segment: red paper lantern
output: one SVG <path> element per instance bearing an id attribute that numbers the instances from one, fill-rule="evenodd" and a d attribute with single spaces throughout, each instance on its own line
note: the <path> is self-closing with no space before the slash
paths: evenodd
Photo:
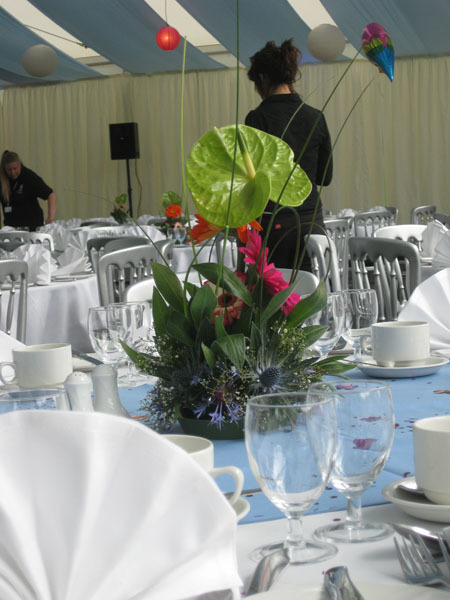
<path id="1" fill-rule="evenodd" d="M 175 49 L 178 45 L 180 41 L 180 34 L 175 28 L 168 26 L 162 28 L 157 32 L 156 39 L 158 46 L 162 49 L 166 51 L 170 51 Z"/>

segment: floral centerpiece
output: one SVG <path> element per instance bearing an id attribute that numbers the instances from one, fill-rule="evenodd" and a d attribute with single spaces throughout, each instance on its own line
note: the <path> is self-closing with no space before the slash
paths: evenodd
<path id="1" fill-rule="evenodd" d="M 292 149 L 280 139 L 250 127 L 239 125 L 210 130 L 194 146 L 186 163 L 187 183 L 198 212 L 197 223 L 189 232 L 195 259 L 183 283 L 167 265 L 152 263 L 155 286 L 152 303 L 154 322 L 153 353 L 140 353 L 126 347 L 128 354 L 141 370 L 157 377 L 158 381 L 142 405 L 149 412 L 151 425 L 159 431 L 170 429 L 179 418 L 192 418 L 208 422 L 214 431 L 229 423 L 242 424 L 247 400 L 253 395 L 304 389 L 326 375 L 338 375 L 352 367 L 333 356 L 324 360 L 309 356 L 307 350 L 324 332 L 324 326 L 304 326 L 305 320 L 325 306 L 326 292 L 323 281 L 311 296 L 301 299 L 294 291 L 295 270 L 289 283 L 270 261 L 265 234 L 257 221 L 271 198 L 281 206 L 296 206 L 302 203 L 312 188 L 306 173 L 294 162 Z M 224 235 L 224 245 L 230 235 L 236 234 L 240 239 L 239 258 L 236 271 L 232 271 L 222 263 L 198 263 L 195 257 L 195 247 L 220 232 Z"/>
<path id="2" fill-rule="evenodd" d="M 162 222 L 158 227 L 167 237 L 170 230 L 184 227 L 186 220 L 183 214 L 181 197 L 175 192 L 171 191 L 168 191 L 163 194 L 161 202 L 165 211 L 165 216 Z"/>
<path id="3" fill-rule="evenodd" d="M 125 223 L 130 220 L 130 217 L 127 209 L 127 205 L 128 197 L 126 193 L 122 193 L 115 198 L 112 212 L 109 214 L 120 224 Z"/>

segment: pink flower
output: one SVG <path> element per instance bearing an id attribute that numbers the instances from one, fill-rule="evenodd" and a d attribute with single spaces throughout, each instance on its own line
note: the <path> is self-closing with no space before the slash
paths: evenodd
<path id="1" fill-rule="evenodd" d="M 265 248 L 264 257 L 261 251 L 262 245 L 262 241 L 260 235 L 255 231 L 252 230 L 248 232 L 248 240 L 246 246 L 238 249 L 245 255 L 244 262 L 248 264 L 252 264 L 256 265 L 256 269 L 259 276 L 263 277 L 265 287 L 271 295 L 275 295 L 289 286 L 289 282 L 285 281 L 280 271 L 278 271 L 273 263 L 267 264 L 268 248 Z M 286 317 L 292 311 L 294 307 L 300 300 L 300 296 L 293 291 L 281 308 Z"/>

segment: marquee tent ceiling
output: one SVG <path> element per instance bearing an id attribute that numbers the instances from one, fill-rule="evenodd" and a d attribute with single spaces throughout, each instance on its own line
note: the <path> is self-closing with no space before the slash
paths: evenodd
<path id="1" fill-rule="evenodd" d="M 188 41 L 186 63 L 187 70 L 221 69 L 236 63 L 236 0 L 126 0 L 0 0 L 0 86 L 75 80 L 101 76 L 102 72 L 158 73 L 181 70 L 182 44 L 174 52 L 163 52 L 155 43 L 156 32 L 165 24 L 166 10 L 169 24 L 175 26 Z M 241 64 L 248 65 L 249 57 L 269 40 L 278 42 L 293 36 L 297 46 L 302 50 L 304 63 L 314 61 L 307 51 L 306 39 L 310 29 L 322 22 L 335 23 L 345 35 L 349 44 L 344 54 L 353 56 L 359 47 L 362 30 L 369 23 L 374 21 L 384 26 L 393 40 L 396 57 L 450 53 L 450 37 L 447 32 L 450 21 L 450 0 L 308 0 L 239 0 L 239 44 Z M 31 45 L 45 43 L 52 45 L 58 53 L 58 67 L 55 73 L 43 79 L 30 78 L 21 65 L 22 55 Z M 111 70 L 99 67 L 102 62 L 108 64 Z"/>

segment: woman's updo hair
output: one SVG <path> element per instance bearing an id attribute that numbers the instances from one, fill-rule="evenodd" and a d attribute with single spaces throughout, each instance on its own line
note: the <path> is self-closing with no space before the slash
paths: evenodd
<path id="1" fill-rule="evenodd" d="M 266 43 L 265 47 L 260 50 L 250 58 L 251 64 L 247 74 L 249 79 L 255 83 L 257 90 L 263 98 L 270 95 L 270 91 L 282 84 L 288 85 L 291 91 L 294 92 L 293 83 L 300 78 L 299 63 L 301 60 L 301 51 L 293 45 L 293 38 L 283 42 L 280 47 L 276 46 L 275 42 L 271 41 Z"/>

